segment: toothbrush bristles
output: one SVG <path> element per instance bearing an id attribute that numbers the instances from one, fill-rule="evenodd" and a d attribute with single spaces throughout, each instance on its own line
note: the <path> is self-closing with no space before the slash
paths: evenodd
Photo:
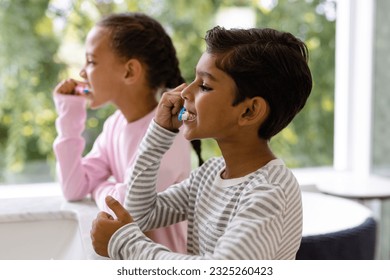
<path id="1" fill-rule="evenodd" d="M 183 121 L 188 120 L 189 114 L 188 112 L 184 112 L 182 115 L 182 120 L 185 120 Z"/>

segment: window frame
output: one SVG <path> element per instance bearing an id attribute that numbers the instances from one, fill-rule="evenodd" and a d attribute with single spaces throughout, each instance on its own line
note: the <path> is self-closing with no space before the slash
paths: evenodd
<path id="1" fill-rule="evenodd" d="M 372 121 L 372 107 L 373 85 L 372 79 L 373 71 L 373 50 L 374 28 L 375 1 L 357 0 L 337 0 L 337 7 L 336 34 L 336 61 L 334 127 L 334 161 L 333 168 L 337 171 L 347 171 L 364 176 L 369 176 L 371 172 L 371 143 Z"/>

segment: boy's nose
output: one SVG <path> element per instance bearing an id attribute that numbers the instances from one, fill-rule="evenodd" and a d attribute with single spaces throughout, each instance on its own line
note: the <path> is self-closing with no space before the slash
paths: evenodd
<path id="1" fill-rule="evenodd" d="M 190 85 L 188 85 L 188 86 L 184 88 L 181 92 L 181 95 L 182 99 L 187 100 L 188 100 L 189 97 L 188 97 L 190 93 Z"/>

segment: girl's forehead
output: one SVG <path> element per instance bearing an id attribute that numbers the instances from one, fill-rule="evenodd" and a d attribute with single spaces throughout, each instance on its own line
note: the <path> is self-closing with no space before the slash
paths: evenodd
<path id="1" fill-rule="evenodd" d="M 86 46 L 87 52 L 92 52 L 94 53 L 100 51 L 106 51 L 110 44 L 109 43 L 110 38 L 109 36 L 109 32 L 104 28 L 99 27 L 95 27 L 90 30 L 90 31 L 87 36 L 86 41 Z"/>
<path id="2" fill-rule="evenodd" d="M 95 44 L 100 43 L 109 39 L 109 33 L 107 29 L 102 27 L 96 26 L 89 31 L 89 32 L 86 39 L 86 42 L 90 44 Z"/>

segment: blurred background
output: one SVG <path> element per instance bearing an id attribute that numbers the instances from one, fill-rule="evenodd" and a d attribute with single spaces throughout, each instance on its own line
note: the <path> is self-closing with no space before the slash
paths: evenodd
<path id="1" fill-rule="evenodd" d="M 47 182 L 55 180 L 54 170 L 55 164 L 52 146 L 56 133 L 54 125 L 56 114 L 52 98 L 52 90 L 59 81 L 68 77 L 79 78 L 78 74 L 84 62 L 84 40 L 88 31 L 102 16 L 115 12 L 136 11 L 143 12 L 159 20 L 171 36 L 177 51 L 183 75 L 188 82 L 194 78 L 194 68 L 204 48 L 203 37 L 206 31 L 216 25 L 228 27 L 269 27 L 291 32 L 306 42 L 310 52 L 310 62 L 314 83 L 313 91 L 307 105 L 291 124 L 276 137 L 271 140 L 271 145 L 278 157 L 282 158 L 290 168 L 329 166 L 333 166 L 334 119 L 336 12 L 336 0 L 145 0 L 141 1 L 125 0 L 0 0 L 0 184 L 10 184 L 40 182 Z M 87 152 L 102 128 L 103 123 L 107 116 L 113 112 L 115 108 L 108 106 L 98 110 L 88 110 L 87 128 L 84 134 L 87 141 Z M 219 155 L 219 149 L 212 140 L 203 140 L 203 158 Z"/>

